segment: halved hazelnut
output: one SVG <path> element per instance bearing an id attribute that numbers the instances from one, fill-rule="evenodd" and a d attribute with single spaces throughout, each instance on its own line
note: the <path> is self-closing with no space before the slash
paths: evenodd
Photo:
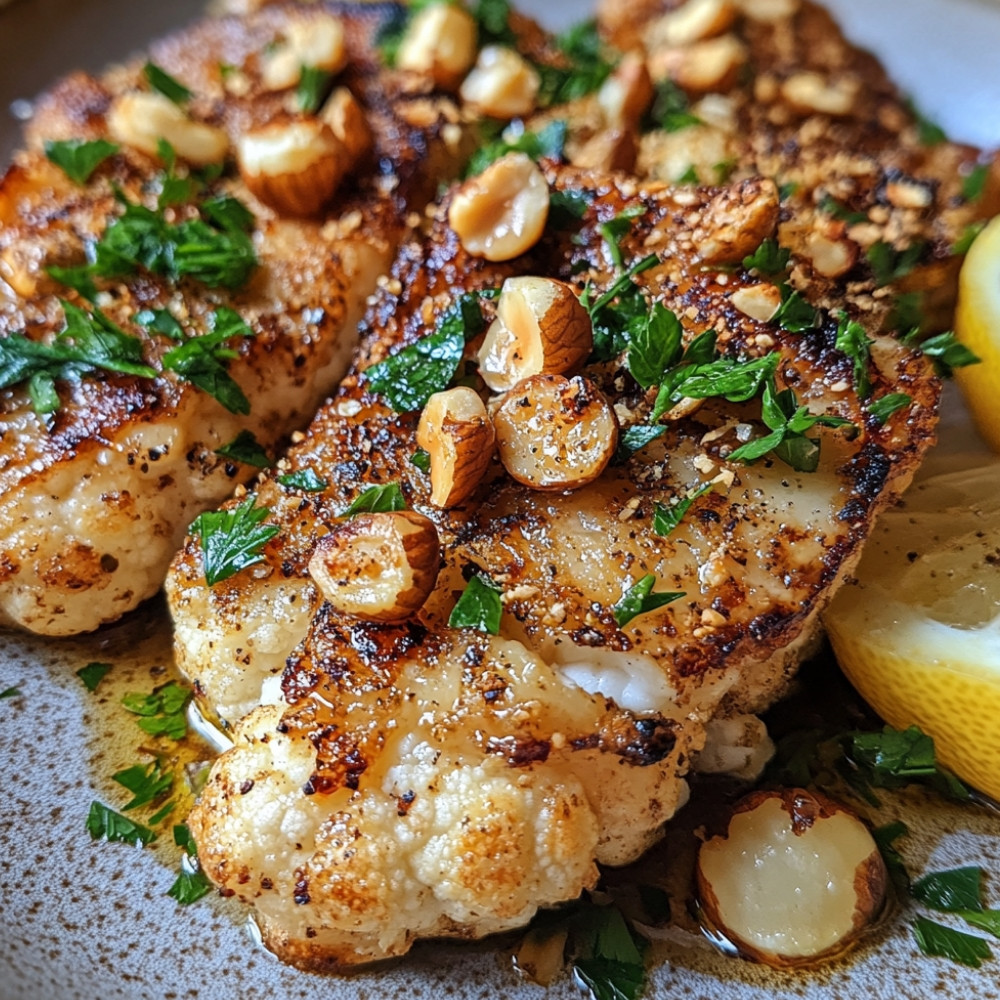
<path id="1" fill-rule="evenodd" d="M 411 510 L 360 514 L 337 526 L 317 544 L 308 564 L 309 573 L 325 599 L 337 610 L 353 617 L 382 622 L 397 622 L 409 618 L 421 608 L 434 588 L 440 561 L 440 544 L 436 528 L 429 518 Z"/>
<path id="2" fill-rule="evenodd" d="M 693 94 L 726 91 L 733 87 L 739 79 L 739 75 L 748 58 L 748 51 L 745 44 L 732 33 L 696 42 L 684 47 L 656 50 L 650 57 L 649 66 L 652 77 L 659 79 L 669 77 L 685 90 Z"/>
<path id="3" fill-rule="evenodd" d="M 290 21 L 284 28 L 284 39 L 262 57 L 261 70 L 262 81 L 265 88 L 274 91 L 288 89 L 299 84 L 303 67 L 312 67 L 334 75 L 343 68 L 347 59 L 344 28 L 340 19 L 332 15 L 323 15 L 318 17 Z"/>
<path id="4" fill-rule="evenodd" d="M 449 224 L 459 237 L 463 247 L 469 253 L 495 262 L 509 260 L 526 252 L 535 245 L 544 231 L 549 209 L 549 188 L 544 176 L 538 166 L 524 153 L 509 153 L 489 166 L 483 173 L 465 182 L 455 194 L 448 211 Z"/>
<path id="5" fill-rule="evenodd" d="M 526 379 L 509 391 L 493 415 L 500 459 L 511 476 L 519 482 L 538 490 L 565 490 L 583 486 L 597 479 L 611 460 L 617 448 L 618 426 L 613 408 L 589 380 L 579 375 L 569 379 L 561 375 L 540 374 Z"/>
<path id="6" fill-rule="evenodd" d="M 161 139 L 169 143 L 178 157 L 194 165 L 205 165 L 223 161 L 229 149 L 229 137 L 223 129 L 191 120 L 185 111 L 162 94 L 150 92 L 125 93 L 114 100 L 108 114 L 108 126 L 111 137 L 120 143 L 131 146 L 151 156 L 157 156 Z"/>
<path id="7" fill-rule="evenodd" d="M 482 400 L 475 391 L 467 387 L 456 387 L 432 395 L 425 406 L 417 428 L 416 441 L 430 455 L 431 503 L 440 508 L 456 507 L 472 495 L 488 468 L 494 452 L 494 430 Z"/>
<path id="8" fill-rule="evenodd" d="M 339 87 L 334 90 L 321 109 L 319 115 L 320 120 L 329 125 L 337 139 L 344 145 L 353 166 L 369 153 L 373 145 L 372 134 L 367 122 L 364 111 L 350 90 L 345 87 Z"/>
<path id="9" fill-rule="evenodd" d="M 654 98 L 653 84 L 642 53 L 634 51 L 626 54 L 613 72 L 600 87 L 597 99 L 607 124 L 621 128 L 635 128 Z"/>
<path id="10" fill-rule="evenodd" d="M 700 904 L 709 925 L 748 957 L 780 967 L 809 964 L 847 949 L 883 908 L 887 889 L 887 870 L 870 832 L 853 812 L 824 795 L 802 789 L 753 792 L 734 807 L 726 832 L 703 843 L 698 854 L 697 876 Z"/>
<path id="11" fill-rule="evenodd" d="M 584 361 L 592 351 L 593 331 L 591 319 L 573 289 L 564 282 L 544 277 L 525 276 L 505 279 L 498 302 L 496 317 L 487 332 L 478 354 L 480 373 L 489 388 L 496 392 L 504 392 L 529 376 L 542 373 L 563 374 Z"/>
<path id="12" fill-rule="evenodd" d="M 860 90 L 860 81 L 853 77 L 828 78 L 814 71 L 803 71 L 788 77 L 781 85 L 781 93 L 786 102 L 798 111 L 807 114 L 816 113 L 834 116 L 844 116 L 850 114 L 853 109 Z"/>
<path id="13" fill-rule="evenodd" d="M 316 119 L 310 118 L 285 122 L 275 122 L 245 134 L 238 139 L 237 150 L 240 173 L 248 187 L 256 197 L 283 215 L 306 216 L 317 213 L 334 193 L 349 166 L 350 161 L 347 151 L 328 125 Z"/>
<path id="14" fill-rule="evenodd" d="M 781 306 L 781 292 L 773 283 L 761 283 L 752 285 L 743 286 L 735 290 L 731 296 L 731 302 L 740 311 L 751 318 L 760 322 L 769 322 Z"/>
<path id="15" fill-rule="evenodd" d="M 414 15 L 407 28 L 396 57 L 396 64 L 399 69 L 430 75 L 437 87 L 446 90 L 455 90 L 476 59 L 477 39 L 477 27 L 474 19 L 464 8 L 448 3 L 435 3 L 425 7 Z"/>
<path id="16" fill-rule="evenodd" d="M 804 254 L 810 258 L 817 273 L 829 278 L 837 278 L 848 272 L 856 263 L 859 252 L 858 245 L 847 237 L 835 238 L 814 230 L 806 237 Z"/>
<path id="17" fill-rule="evenodd" d="M 462 100 L 480 114 L 503 119 L 508 119 L 529 114 L 533 111 L 540 86 L 540 76 L 533 66 L 518 53 L 512 49 L 501 46 L 487 46 L 481 50 L 475 66 L 462 83 L 459 92 Z"/>
<path id="18" fill-rule="evenodd" d="M 638 138 L 634 131 L 608 128 L 596 133 L 574 152 L 571 158 L 572 165 L 587 169 L 598 170 L 606 172 L 611 171 L 631 172 L 634 168 L 639 150 Z"/>
<path id="19" fill-rule="evenodd" d="M 687 2 L 663 15 L 649 26 L 649 32 L 654 44 L 660 42 L 673 46 L 682 46 L 718 35 L 728 30 L 735 20 L 738 12 L 733 0 L 687 0 Z"/>

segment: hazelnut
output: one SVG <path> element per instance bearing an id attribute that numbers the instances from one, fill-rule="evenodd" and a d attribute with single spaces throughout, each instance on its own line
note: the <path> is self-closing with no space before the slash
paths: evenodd
<path id="1" fill-rule="evenodd" d="M 265 89 L 274 91 L 287 89 L 296 86 L 300 80 L 303 67 L 312 67 L 334 75 L 343 68 L 347 59 L 343 24 L 338 17 L 324 14 L 318 17 L 291 21 L 284 27 L 284 40 L 262 57 L 261 75 Z"/>
<path id="2" fill-rule="evenodd" d="M 334 193 L 347 169 L 349 161 L 347 151 L 327 124 L 312 118 L 285 122 L 276 122 L 244 134 L 237 142 L 237 153 L 240 172 L 247 186 L 255 196 L 282 215 L 307 216 L 317 213 Z"/>
<path id="3" fill-rule="evenodd" d="M 685 90 L 693 94 L 726 91 L 735 85 L 748 57 L 748 52 L 744 43 L 732 33 L 696 42 L 681 48 L 669 48 L 655 51 L 649 60 L 650 73 L 657 79 L 669 77 Z"/>
<path id="4" fill-rule="evenodd" d="M 542 236 L 549 212 L 549 188 L 544 176 L 538 166 L 524 153 L 510 153 L 493 163 L 481 174 L 465 182 L 456 192 L 448 209 L 448 221 L 468 253 L 496 262 L 510 260 L 530 250 Z"/>
<path id="5" fill-rule="evenodd" d="M 321 109 L 319 115 L 320 120 L 329 125 L 337 139 L 341 142 L 347 151 L 352 166 L 356 164 L 368 154 L 373 146 L 373 138 L 363 110 L 351 91 L 345 87 L 339 87 L 334 90 Z"/>
<path id="6" fill-rule="evenodd" d="M 853 77 L 842 77 L 838 79 L 830 79 L 815 71 L 805 71 L 796 73 L 784 80 L 781 86 L 781 93 L 784 100 L 799 112 L 807 114 L 818 113 L 833 116 L 846 116 L 853 110 L 860 87 L 859 81 Z"/>
<path id="7" fill-rule="evenodd" d="M 734 291 L 731 296 L 731 302 L 736 308 L 749 317 L 760 322 L 767 322 L 771 320 L 781 306 L 781 292 L 773 283 L 762 283 L 743 286 Z"/>
<path id="8" fill-rule="evenodd" d="M 606 122 L 613 127 L 624 128 L 635 128 L 653 100 L 654 92 L 652 81 L 643 56 L 640 52 L 633 51 L 625 55 L 614 71 L 600 87 L 597 98 Z"/>
<path id="9" fill-rule="evenodd" d="M 497 305 L 497 315 L 487 332 L 478 354 L 480 373 L 489 388 L 496 392 L 506 392 L 528 376 L 542 373 L 563 374 L 584 361 L 592 351 L 593 331 L 590 317 L 572 288 L 563 282 L 550 278 L 526 276 L 505 279 Z"/>
<path id="10" fill-rule="evenodd" d="M 735 20 L 738 12 L 733 0 L 687 0 L 687 2 L 663 15 L 648 28 L 654 44 L 660 43 L 672 46 L 683 46 L 718 35 L 728 30 Z"/>
<path id="11" fill-rule="evenodd" d="M 597 170 L 605 172 L 613 171 L 630 172 L 634 169 L 639 150 L 638 140 L 635 131 L 608 128 L 596 133 L 574 152 L 571 158 L 573 165 L 586 169 Z"/>
<path id="12" fill-rule="evenodd" d="M 382 622 L 397 622 L 409 618 L 421 608 L 435 586 L 440 560 L 440 546 L 436 528 L 429 518 L 412 511 L 363 513 L 338 525 L 317 544 L 308 564 L 309 573 L 325 599 L 340 612 L 353 617 Z"/>
<path id="13" fill-rule="evenodd" d="M 120 143 L 131 146 L 151 156 L 157 156 L 160 139 L 169 143 L 179 158 L 195 165 L 204 165 L 223 161 L 229 149 L 229 138 L 224 130 L 191 120 L 185 111 L 162 94 L 150 92 L 135 92 L 122 95 L 115 99 L 108 113 L 108 126 L 111 137 Z"/>
<path id="14" fill-rule="evenodd" d="M 475 19 L 464 8 L 448 3 L 434 3 L 417 12 L 410 21 L 396 57 L 396 64 L 399 69 L 430 75 L 437 87 L 446 90 L 455 90 L 475 60 L 477 45 L 477 29 Z"/>
<path id="15" fill-rule="evenodd" d="M 467 387 L 457 387 L 432 395 L 422 411 L 416 434 L 417 444 L 430 455 L 431 503 L 440 508 L 451 508 L 459 505 L 472 495 L 488 468 L 494 452 L 494 430 L 482 401 L 475 391 Z"/>
<path id="16" fill-rule="evenodd" d="M 836 278 L 848 272 L 857 261 L 859 249 L 856 243 L 847 238 L 834 238 L 814 230 L 806 237 L 804 254 L 809 257 L 816 272 L 825 277 Z"/>
<path id="17" fill-rule="evenodd" d="M 487 46 L 481 50 L 475 66 L 462 83 L 459 92 L 462 100 L 480 114 L 503 119 L 508 119 L 529 114 L 533 111 L 540 85 L 540 76 L 531 64 L 512 49 L 500 46 Z"/>
<path id="18" fill-rule="evenodd" d="M 511 476 L 519 482 L 539 490 L 565 490 L 583 486 L 597 479 L 611 460 L 617 448 L 618 427 L 613 408 L 589 380 L 579 375 L 569 379 L 561 375 L 539 374 L 524 380 L 507 393 L 493 416 L 500 459 Z"/>

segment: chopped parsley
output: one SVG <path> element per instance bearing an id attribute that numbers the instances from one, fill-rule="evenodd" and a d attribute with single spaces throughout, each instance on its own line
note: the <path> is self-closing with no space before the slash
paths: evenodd
<path id="1" fill-rule="evenodd" d="M 986 226 L 986 220 L 980 220 L 966 226 L 961 235 L 951 248 L 952 255 L 964 255 L 969 251 L 975 241 Z"/>
<path id="2" fill-rule="evenodd" d="M 951 330 L 920 340 L 918 331 L 914 331 L 902 338 L 905 344 L 918 347 L 923 353 L 932 359 L 937 374 L 944 378 L 952 377 L 954 368 L 967 366 L 979 363 L 981 359 L 970 349 L 958 341 Z"/>
<path id="3" fill-rule="evenodd" d="M 869 217 L 866 213 L 852 210 L 835 199 L 830 195 L 826 195 L 820 203 L 819 209 L 844 222 L 849 226 L 867 222 Z"/>
<path id="4" fill-rule="evenodd" d="M 112 842 L 122 842 L 144 847 L 156 840 L 157 834 L 150 828 L 134 821 L 97 801 L 92 801 L 86 823 L 86 827 L 93 840 L 105 839 Z"/>
<path id="5" fill-rule="evenodd" d="M 684 592 L 672 592 L 652 593 L 657 580 L 651 572 L 626 589 L 622 596 L 612 609 L 616 623 L 621 628 L 637 616 L 664 606 L 685 596 Z"/>
<path id="6" fill-rule="evenodd" d="M 132 799 L 122 808 L 125 812 L 148 805 L 167 794 L 173 788 L 174 776 L 171 771 L 165 771 L 160 760 L 156 759 L 148 765 L 137 764 L 112 775 L 112 779 L 132 793 Z"/>
<path id="7" fill-rule="evenodd" d="M 292 473 L 278 476 L 277 481 L 286 488 L 298 489 L 307 492 L 321 492 L 329 486 L 329 482 L 321 477 L 310 467 Z"/>
<path id="8" fill-rule="evenodd" d="M 634 280 L 639 274 L 657 265 L 659 260 L 656 254 L 651 254 L 633 263 L 596 301 L 591 302 L 591 290 L 588 283 L 580 298 L 591 319 L 594 339 L 593 360 L 606 361 L 615 359 L 627 348 L 631 331 L 638 325 L 647 323 L 649 318 L 649 307 L 638 284 Z M 608 247 L 613 259 L 621 258 L 620 249 L 612 250 Z"/>
<path id="9" fill-rule="evenodd" d="M 11 699 L 21 697 L 22 693 L 17 686 L 10 686 L 2 691 L 0 694 L 0 700 Z"/>
<path id="10" fill-rule="evenodd" d="M 990 171 L 989 164 L 981 163 L 974 166 L 963 179 L 961 192 L 963 199 L 967 201 L 978 200 L 983 194 Z"/>
<path id="11" fill-rule="evenodd" d="M 46 157 L 53 163 L 61 168 L 71 180 L 80 185 L 84 185 L 101 164 L 119 151 L 120 147 L 116 144 L 103 139 L 88 141 L 80 140 L 46 141 L 44 147 Z"/>
<path id="12" fill-rule="evenodd" d="M 870 402 L 868 406 L 868 413 L 881 425 L 886 423 L 890 416 L 899 410 L 909 405 L 912 401 L 912 397 L 905 393 L 891 393 Z"/>
<path id="13" fill-rule="evenodd" d="M 594 906 L 580 912 L 573 922 L 573 936 L 575 948 L 579 953 L 573 961 L 574 976 L 589 989 L 596 1000 L 637 1000 L 642 994 L 645 983 L 645 971 L 644 958 L 647 945 L 630 927 L 616 906 Z"/>
<path id="14" fill-rule="evenodd" d="M 493 635 L 498 635 L 503 608 L 500 589 L 487 577 L 478 573 L 470 578 L 466 587 L 449 616 L 448 625 L 453 628 L 472 628 Z"/>
<path id="15" fill-rule="evenodd" d="M 896 840 L 908 834 L 908 827 L 902 822 L 898 820 L 872 830 L 872 836 L 879 850 L 893 884 L 900 893 L 908 894 L 910 889 L 910 879 L 902 856 L 894 845 Z"/>
<path id="16" fill-rule="evenodd" d="M 555 45 L 561 57 L 561 65 L 536 65 L 541 78 L 538 100 L 541 106 L 567 103 L 597 90 L 614 69 L 614 53 L 607 49 L 600 37 L 596 20 L 587 20 L 577 24 L 555 38 Z"/>
<path id="17" fill-rule="evenodd" d="M 250 402 L 238 384 L 227 371 L 226 362 L 238 357 L 238 351 L 229 343 L 235 338 L 251 337 L 255 334 L 238 313 L 227 307 L 220 307 L 209 316 L 209 330 L 199 336 L 186 339 L 166 353 L 162 360 L 163 370 L 172 372 L 210 395 L 231 413 L 245 415 L 250 413 Z"/>
<path id="18" fill-rule="evenodd" d="M 410 463 L 421 471 L 426 474 L 430 474 L 431 465 L 430 454 L 422 448 L 418 448 L 410 457 Z"/>
<path id="19" fill-rule="evenodd" d="M 517 38 L 510 26 L 511 7 L 507 0 L 477 0 L 472 12 L 477 24 L 480 45 L 495 44 L 516 47 Z"/>
<path id="20" fill-rule="evenodd" d="M 696 185 L 700 183 L 697 171 L 693 165 L 689 165 L 685 171 L 675 179 L 674 183 L 681 185 Z"/>
<path id="21" fill-rule="evenodd" d="M 299 110 L 307 114 L 315 113 L 319 109 L 329 90 L 333 75 L 327 71 L 314 66 L 307 66 L 301 67 L 301 73 L 296 92 L 296 100 Z"/>
<path id="22" fill-rule="evenodd" d="M 193 95 L 189 89 L 154 63 L 147 61 L 143 68 L 144 75 L 151 88 L 169 99 L 175 104 L 182 105 L 189 101 Z"/>
<path id="23" fill-rule="evenodd" d="M 668 78 L 655 83 L 655 94 L 644 123 L 644 130 L 658 129 L 668 132 L 676 132 L 692 126 L 702 124 L 702 120 L 690 111 L 690 103 L 686 94 L 678 85 Z M 693 180 L 697 183 L 697 175 Z"/>
<path id="24" fill-rule="evenodd" d="M 567 135 L 567 123 L 563 120 L 556 120 L 547 124 L 537 132 L 525 131 L 519 122 L 508 127 L 501 137 L 480 147 L 470 158 L 465 170 L 465 177 L 475 176 L 481 173 L 491 164 L 510 152 L 523 152 L 535 161 L 544 158 L 562 159 Z"/>
<path id="25" fill-rule="evenodd" d="M 152 736 L 165 736 L 175 741 L 183 738 L 186 734 L 187 728 L 185 708 L 192 695 L 191 690 L 176 682 L 171 681 L 148 695 L 137 693 L 126 694 L 122 700 L 123 706 L 130 712 L 139 716 L 137 723 L 142 730 Z"/>
<path id="26" fill-rule="evenodd" d="M 625 429 L 620 435 L 618 449 L 615 458 L 617 465 L 625 462 L 630 456 L 667 432 L 667 426 L 660 424 L 656 425 L 650 424 L 636 424 Z"/>
<path id="27" fill-rule="evenodd" d="M 753 269 L 766 276 L 774 277 L 784 275 L 788 268 L 792 251 L 779 245 L 776 239 L 767 238 L 763 241 L 754 253 L 743 258 L 743 267 L 749 270 Z"/>
<path id="28" fill-rule="evenodd" d="M 983 961 L 992 958 L 992 953 L 987 940 L 940 924 L 923 917 L 917 917 L 912 926 L 914 937 L 920 949 L 925 955 L 948 958 L 961 964 L 974 968 L 980 968 Z"/>
<path id="29" fill-rule="evenodd" d="M 59 410 L 60 402 L 55 384 L 57 380 L 76 381 L 99 370 L 152 378 L 158 373 L 143 362 L 142 342 L 122 330 L 98 309 L 90 313 L 62 299 L 66 324 L 51 343 L 31 340 L 20 333 L 14 333 L 0 340 L 0 389 L 27 382 L 27 391 L 34 411 L 45 416 Z"/>
<path id="30" fill-rule="evenodd" d="M 185 336 L 183 327 L 168 309 L 147 309 L 135 314 L 133 318 L 134 322 L 152 331 L 178 341 L 183 340 Z"/>
<path id="31" fill-rule="evenodd" d="M 931 873 L 924 876 L 912 884 L 911 891 L 914 898 L 933 909 L 944 912 L 978 911 L 983 909 L 981 900 L 982 894 L 983 870 L 977 866 L 968 866 L 944 871 Z"/>
<path id="32" fill-rule="evenodd" d="M 399 484 L 394 482 L 378 486 L 372 486 L 364 491 L 343 511 L 338 515 L 348 519 L 361 513 L 376 512 L 388 512 L 405 510 L 407 506 Z"/>
<path id="33" fill-rule="evenodd" d="M 995 937 L 1000 938 L 1000 910 L 976 910 L 962 911 L 960 915 L 968 924 L 988 932 Z"/>
<path id="34" fill-rule="evenodd" d="M 166 894 L 175 899 L 179 905 L 188 905 L 197 901 L 211 891 L 212 885 L 209 879 L 197 865 L 197 847 L 186 824 L 178 824 L 173 827 L 174 843 L 184 851 L 185 857 L 182 861 L 182 870 Z"/>
<path id="35" fill-rule="evenodd" d="M 867 398 L 871 393 L 872 386 L 869 373 L 870 349 L 872 342 L 862 325 L 856 321 L 849 319 L 846 313 L 841 312 L 838 318 L 838 327 L 836 333 L 835 347 L 849 357 L 852 361 L 855 385 L 860 398 Z"/>
<path id="36" fill-rule="evenodd" d="M 259 468 L 266 468 L 271 465 L 272 461 L 253 433 L 248 430 L 244 429 L 231 441 L 214 452 L 219 456 Z"/>
<path id="37" fill-rule="evenodd" d="M 208 587 L 231 577 L 241 570 L 263 561 L 262 549 L 279 531 L 279 526 L 262 524 L 271 512 L 267 507 L 255 508 L 256 497 L 252 494 L 235 508 L 214 512 L 203 512 L 191 525 L 190 531 L 200 538 L 205 578 Z"/>
<path id="38" fill-rule="evenodd" d="M 575 222 L 583 219 L 592 201 L 592 196 L 586 191 L 570 189 L 555 189 L 550 193 L 549 208 L 549 224 L 557 228 L 567 228 Z"/>
<path id="39" fill-rule="evenodd" d="M 871 245 L 866 251 L 866 256 L 870 265 L 878 287 L 883 287 L 899 280 L 911 273 L 926 249 L 926 243 L 918 240 L 901 250 L 894 249 L 892 245 L 884 241 L 879 241 Z"/>
<path id="40" fill-rule="evenodd" d="M 112 669 L 112 664 L 103 662 L 92 662 L 87 664 L 75 673 L 78 676 L 90 693 L 95 693 L 101 681 Z"/>
<path id="41" fill-rule="evenodd" d="M 654 502 L 653 530 L 657 535 L 668 536 L 680 523 L 694 502 L 713 488 L 713 483 L 707 483 L 696 490 L 680 498 L 669 506 L 658 502 Z"/>
<path id="42" fill-rule="evenodd" d="M 795 290 L 787 283 L 782 283 L 780 287 L 781 297 L 781 304 L 772 318 L 772 322 L 776 323 L 788 332 L 797 333 L 803 332 L 816 328 L 819 322 L 819 313 L 804 298 L 799 291 Z"/>
<path id="43" fill-rule="evenodd" d="M 630 336 L 626 357 L 626 364 L 631 375 L 642 388 L 647 389 L 662 382 L 664 375 L 682 354 L 683 329 L 676 315 L 657 301 L 643 322 L 635 324 Z"/>

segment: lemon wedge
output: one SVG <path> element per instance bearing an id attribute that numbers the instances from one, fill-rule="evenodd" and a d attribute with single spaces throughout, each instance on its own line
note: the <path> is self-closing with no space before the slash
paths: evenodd
<path id="1" fill-rule="evenodd" d="M 981 363 L 956 370 L 955 376 L 981 434 L 994 450 L 1000 452 L 1000 216 L 990 222 L 972 244 L 961 270 L 955 325 L 955 332 L 958 339 L 981 359 Z"/>
<path id="2" fill-rule="evenodd" d="M 915 724 L 935 738 L 939 759 L 970 784 L 1000 801 L 1000 466 L 1000 462 L 932 477 L 913 485 L 900 505 L 886 512 L 878 522 L 856 572 L 857 582 L 842 587 L 827 610 L 825 621 L 836 657 L 849 680 L 884 719 L 898 729 Z"/>

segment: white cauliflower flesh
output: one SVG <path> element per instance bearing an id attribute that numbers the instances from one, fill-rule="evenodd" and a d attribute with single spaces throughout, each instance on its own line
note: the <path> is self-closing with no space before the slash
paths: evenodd
<path id="1" fill-rule="evenodd" d="M 597 862 L 623 863 L 634 859 L 655 839 L 686 788 L 676 777 L 685 748 L 674 723 L 657 715 L 636 716 L 569 683 L 518 643 L 463 630 L 430 633 L 419 626 L 342 625 L 326 606 L 284 673 L 285 705 L 261 706 L 235 727 L 235 747 L 220 758 L 189 821 L 204 871 L 219 885 L 253 906 L 266 944 L 283 959 L 311 969 L 340 968 L 404 953 L 417 938 L 443 936 L 475 938 L 525 924 L 539 908 L 574 899 L 597 880 Z"/>

